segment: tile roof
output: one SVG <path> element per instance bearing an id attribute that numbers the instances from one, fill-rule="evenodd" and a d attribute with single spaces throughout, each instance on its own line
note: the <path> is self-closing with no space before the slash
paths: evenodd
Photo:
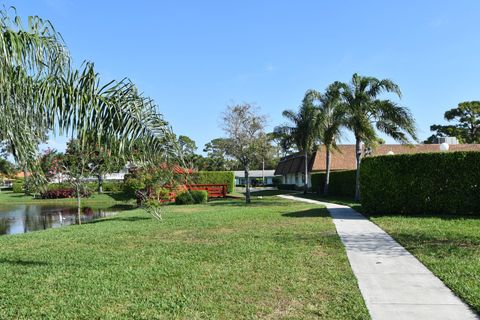
<path id="1" fill-rule="evenodd" d="M 386 155 L 390 152 L 397 154 L 404 154 L 423 153 L 440 152 L 440 144 L 434 144 L 402 145 L 398 144 L 386 144 L 375 147 L 368 156 Z M 339 145 L 339 150 L 332 151 L 331 160 L 331 170 L 351 170 L 356 168 L 355 149 L 355 145 Z M 296 153 L 281 159 L 275 171 L 275 174 L 284 175 L 291 173 L 304 172 L 304 156 L 300 153 Z M 313 153 L 309 160 L 309 171 L 325 171 L 326 161 L 325 148 L 319 148 L 319 150 Z M 480 151 L 480 144 L 450 144 L 448 152 L 461 151 Z"/>

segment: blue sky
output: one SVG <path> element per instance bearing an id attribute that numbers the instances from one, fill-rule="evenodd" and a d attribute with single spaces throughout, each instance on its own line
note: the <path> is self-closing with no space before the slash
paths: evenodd
<path id="1" fill-rule="evenodd" d="M 392 79 L 399 84 L 403 92 L 401 104 L 411 109 L 418 123 L 419 135 L 422 139 L 430 136 L 429 125 L 443 122 L 443 112 L 461 101 L 480 99 L 480 36 L 480 1 L 470 0 L 446 1 L 437 0 L 405 1 L 265 1 L 252 0 L 246 1 L 120 1 L 26 0 L 3 3 L 16 6 L 20 16 L 37 15 L 51 20 L 66 41 L 76 66 L 84 60 L 93 61 L 104 80 L 131 78 L 145 94 L 153 98 L 176 133 L 190 136 L 201 149 L 207 141 L 222 135 L 218 117 L 228 104 L 246 102 L 256 103 L 269 118 L 270 129 L 284 121 L 281 116 L 282 110 L 298 106 L 306 90 L 311 88 L 321 90 L 335 80 L 348 81 L 353 73 Z M 65 138 L 58 137 L 50 143 L 61 150 Z M 354 142 L 346 135 L 344 143 Z"/>

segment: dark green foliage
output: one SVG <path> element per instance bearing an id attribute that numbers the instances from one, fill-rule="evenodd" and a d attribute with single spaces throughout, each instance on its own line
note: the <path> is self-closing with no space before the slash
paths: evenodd
<path id="1" fill-rule="evenodd" d="M 24 191 L 24 181 L 22 180 L 17 180 L 12 183 L 12 192 L 15 193 L 23 193 Z"/>
<path id="2" fill-rule="evenodd" d="M 335 171 L 330 173 L 330 182 L 328 195 L 332 196 L 355 197 L 355 178 L 356 170 L 347 170 L 345 171 Z M 319 193 L 323 193 L 325 180 L 325 173 L 316 173 L 312 175 L 311 179 L 312 187 L 312 191 Z"/>
<path id="3" fill-rule="evenodd" d="M 273 186 L 277 187 L 282 184 L 282 178 L 280 177 L 274 177 L 273 176 L 272 181 Z"/>
<path id="4" fill-rule="evenodd" d="M 175 199 L 175 204 L 180 205 L 185 205 L 194 204 L 194 200 L 191 193 L 187 191 L 188 192 L 184 192 L 177 195 Z"/>
<path id="5" fill-rule="evenodd" d="M 231 193 L 234 191 L 235 181 L 234 171 L 200 171 L 191 175 L 191 182 L 194 184 L 227 184 L 227 193 Z"/>
<path id="6" fill-rule="evenodd" d="M 146 186 L 144 180 L 140 178 L 128 177 L 123 184 L 123 190 L 125 194 L 129 197 L 134 198 L 136 195 L 136 191 L 144 189 Z"/>
<path id="7" fill-rule="evenodd" d="M 192 190 L 191 192 L 190 190 L 191 197 L 192 197 L 195 204 L 203 204 L 207 202 L 208 198 L 208 192 L 204 190 Z"/>
<path id="8" fill-rule="evenodd" d="M 103 191 L 108 192 L 119 192 L 123 190 L 123 182 L 117 181 L 107 181 L 103 182 Z"/>
<path id="9" fill-rule="evenodd" d="M 451 152 L 447 153 L 431 153 L 406 155 L 384 156 L 366 158 L 362 161 L 361 174 L 361 200 L 363 210 L 368 213 L 401 213 L 406 214 L 423 213 L 438 214 L 442 213 L 463 214 L 480 214 L 480 152 Z"/>
<path id="10" fill-rule="evenodd" d="M 279 184 L 277 188 L 280 190 L 296 190 L 297 188 L 298 187 L 294 184 Z"/>

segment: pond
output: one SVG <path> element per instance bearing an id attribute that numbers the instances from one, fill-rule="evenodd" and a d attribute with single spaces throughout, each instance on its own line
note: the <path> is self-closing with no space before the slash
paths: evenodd
<path id="1" fill-rule="evenodd" d="M 77 208 L 72 206 L 60 205 L 51 205 L 27 204 L 25 205 L 0 206 L 0 235 L 24 233 L 51 228 L 56 228 L 77 223 Z M 82 223 L 92 221 L 96 219 L 112 216 L 125 209 L 120 206 L 114 206 L 109 208 L 95 209 L 88 207 L 82 208 L 82 215 L 81 219 Z"/>

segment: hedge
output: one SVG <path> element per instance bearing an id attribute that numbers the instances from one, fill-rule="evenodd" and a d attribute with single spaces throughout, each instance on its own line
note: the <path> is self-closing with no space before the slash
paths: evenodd
<path id="1" fill-rule="evenodd" d="M 328 195 L 332 196 L 355 197 L 355 184 L 356 170 L 347 170 L 345 171 L 334 171 L 330 172 L 330 181 Z M 324 190 L 324 186 L 326 173 L 314 173 L 311 177 L 312 191 L 322 194 Z"/>
<path id="2" fill-rule="evenodd" d="M 434 214 L 480 214 L 480 152 L 450 152 L 448 153 L 430 153 L 405 155 L 380 156 L 363 159 L 361 167 L 361 196 L 362 210 L 368 213 L 390 213 L 413 214 L 425 213 Z"/>
<path id="3" fill-rule="evenodd" d="M 22 180 L 17 180 L 12 183 L 12 192 L 15 193 L 23 193 L 24 191 L 24 181 Z"/>
<path id="4" fill-rule="evenodd" d="M 235 183 L 235 177 L 234 172 L 230 171 L 200 171 L 191 175 L 192 183 L 197 184 L 227 184 L 227 193 L 231 193 L 234 191 Z"/>

